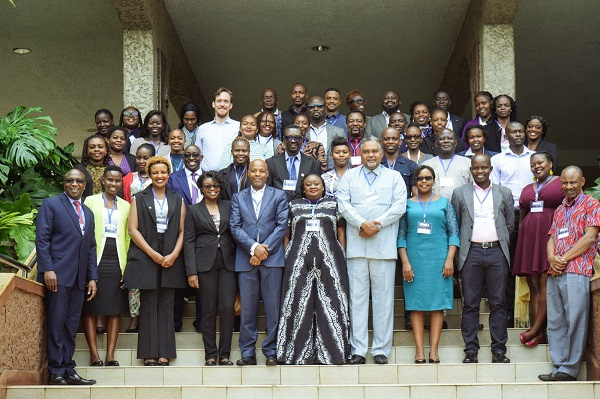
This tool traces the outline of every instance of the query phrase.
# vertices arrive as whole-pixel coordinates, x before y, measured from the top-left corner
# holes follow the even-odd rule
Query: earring
[[[553,171],[551,169],[550,171],[550,175],[552,176],[553,175]]]
[[[534,183],[535,182],[538,180],[537,177],[534,176],[533,179]]]

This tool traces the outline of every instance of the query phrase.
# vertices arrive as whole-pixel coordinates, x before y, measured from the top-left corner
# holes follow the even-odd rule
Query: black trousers
[[[205,359],[229,358],[230,354],[235,313],[234,308],[237,286],[237,277],[235,272],[228,270],[225,266],[221,250],[219,249],[216,256],[215,262],[209,271],[198,273],[199,289],[202,303],[201,314],[201,327],[202,335],[205,351]],[[217,350],[216,342],[216,322],[217,310],[220,317],[220,330],[219,346]]]
[[[508,263],[500,246],[485,249],[480,247],[471,246],[460,274],[464,299],[461,327],[466,353],[477,353],[480,347],[478,338],[479,316],[479,309],[482,296],[482,287],[486,287],[490,310],[489,324],[492,341],[491,349],[493,353],[498,352],[506,353],[506,343],[508,338],[507,329],[507,313],[505,293],[509,272]]]
[[[140,315],[139,324],[137,357],[140,359],[176,358],[176,349],[173,312],[174,306],[174,295],[175,289],[171,288],[161,288],[152,290],[140,289]]]

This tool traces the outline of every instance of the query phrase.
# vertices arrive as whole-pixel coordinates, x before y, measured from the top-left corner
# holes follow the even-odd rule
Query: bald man
[[[277,365],[276,350],[276,336],[279,317],[283,269],[285,265],[283,240],[287,232],[288,204],[285,192],[266,185],[269,169],[263,160],[257,159],[250,163],[248,173],[251,186],[233,195],[230,223],[232,235],[237,243],[235,271],[237,271],[241,302],[241,316],[239,346],[242,358],[237,361],[238,366],[256,365],[257,317],[260,297],[263,301],[267,326],[267,335],[262,345],[263,354],[267,357],[266,365]]]
[[[547,331],[553,370],[548,374],[539,375],[541,381],[572,381],[576,380],[584,353],[588,328],[590,297],[590,278],[594,271],[594,260],[598,247],[598,234],[600,230],[600,204],[596,199],[581,192],[585,182],[581,169],[576,166],[569,166],[563,170],[560,179],[565,198],[562,203],[555,211],[547,245],[548,260],[550,267],[547,283]]]

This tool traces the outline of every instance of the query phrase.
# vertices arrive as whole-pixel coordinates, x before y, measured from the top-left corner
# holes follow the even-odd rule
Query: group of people
[[[200,125],[200,110],[193,102],[182,107],[179,128],[171,130],[162,111],[150,111],[144,118],[136,107],[124,108],[117,126],[109,110],[96,112],[97,133],[84,140],[81,163],[64,177],[64,194],[44,201],[37,218],[38,280],[46,284],[48,297],[48,343],[50,384],[94,384],[76,374],[72,358],[80,313],[90,351],[90,366],[119,366],[114,356],[122,313],[132,317],[127,331],[138,332],[138,356],[146,366],[167,366],[176,355],[175,332],[181,329],[185,287],[192,287],[196,296],[195,330],[202,333],[206,366],[234,365],[230,358],[236,296],[239,291],[239,366],[257,365],[258,309],[262,299],[267,333],[261,347],[267,364],[364,364],[369,346],[369,305],[371,301],[373,334],[371,350],[375,364],[387,364],[394,330],[394,293],[396,269],[402,270],[406,324],[415,333],[415,363],[440,363],[438,345],[445,323],[444,312],[454,306],[454,278],[458,279],[463,303],[461,328],[465,345],[465,363],[478,363],[479,306],[484,291],[489,302],[492,362],[507,363],[506,346],[514,293],[511,275],[526,276],[531,293],[532,327],[520,335],[521,343],[531,347],[548,340],[555,370],[539,379],[562,381],[576,378],[584,349],[589,288],[600,223],[600,205],[580,191],[585,181],[579,168],[569,165],[558,178],[556,146],[546,141],[547,124],[543,116],[531,116],[524,125],[516,120],[516,104],[510,96],[479,92],[475,97],[476,119],[467,122],[448,111],[452,101],[445,90],[434,94],[432,107],[420,100],[412,103],[409,115],[401,112],[399,94],[388,90],[382,97],[383,112],[370,118],[365,116],[366,98],[356,89],[346,95],[349,114],[340,114],[341,93],[332,87],[321,96],[308,97],[306,86],[297,82],[291,89],[292,106],[280,113],[274,89],[262,91],[260,112],[232,120],[233,92],[219,87],[214,96],[215,119]],[[95,336],[100,327],[108,332],[106,359],[99,359]],[[429,354],[425,356],[425,313],[430,312]],[[216,322],[218,313],[220,321],[218,344]]]

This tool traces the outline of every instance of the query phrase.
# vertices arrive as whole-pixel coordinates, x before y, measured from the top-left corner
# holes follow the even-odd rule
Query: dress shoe
[[[257,364],[256,357],[254,356],[245,356],[247,357],[243,357],[236,362],[237,365],[240,366],[244,366],[255,365]]]
[[[388,360],[386,356],[381,354],[374,356],[374,360],[375,364],[387,364],[388,362]]]
[[[519,339],[521,343],[521,344],[526,345],[526,344],[528,341],[526,337],[526,332],[519,333]]]
[[[554,381],[554,373],[550,373],[548,374],[544,374],[538,375],[538,379],[545,382]]]
[[[266,356],[266,363],[264,363],[268,366],[274,366],[278,364],[277,359],[278,358],[274,355],[270,355]]]
[[[578,379],[566,373],[562,372],[557,372],[553,374],[554,380],[552,381],[575,381]]]
[[[216,366],[216,359],[209,359],[205,362],[205,366]]]
[[[444,320],[442,325],[442,329],[447,329],[449,328],[448,324],[446,320]]]
[[[63,376],[64,375],[56,374],[52,374],[51,376],[50,374],[48,381],[48,385],[67,385],[67,382]]]
[[[429,359],[429,363],[433,363],[436,364],[440,363],[440,359],[438,358],[431,358],[431,356]]]
[[[114,360],[106,361],[105,362],[105,366],[110,367],[119,367],[120,365],[118,361],[113,359]]]
[[[405,329],[408,330],[412,330],[412,323],[410,319],[407,319],[405,322]]]
[[[354,355],[345,362],[348,364],[354,364],[356,365],[361,364],[365,364],[366,362],[365,356],[357,355],[356,354]]]
[[[169,361],[168,360],[166,361],[160,361],[160,359],[157,363],[157,366],[161,366],[166,367],[170,365]]]
[[[96,333],[99,334],[105,334],[107,331],[105,327],[97,327],[96,329]]]
[[[78,375],[79,374],[73,374],[75,375],[67,376],[65,379],[67,384],[70,385],[92,385],[96,384],[96,380],[90,379],[85,379]]]
[[[415,359],[415,364],[426,364],[427,360],[423,358],[421,359]]]
[[[139,329],[139,328],[135,327],[137,328],[129,328],[124,331],[127,333],[138,333]]]
[[[90,360],[89,365],[91,367],[102,367],[104,366],[104,362],[101,360],[98,360],[91,362]]]
[[[463,363],[478,363],[477,353],[466,353],[464,360],[463,358]]]
[[[232,366],[234,365],[233,362],[226,358],[223,358],[219,360],[219,365],[224,366]]]
[[[510,363],[510,359],[506,357],[507,356],[503,353],[501,352],[494,352],[496,353],[492,353],[492,363]]]

